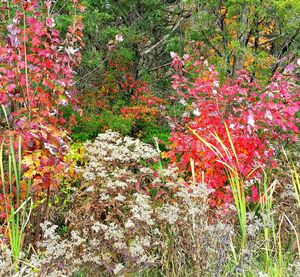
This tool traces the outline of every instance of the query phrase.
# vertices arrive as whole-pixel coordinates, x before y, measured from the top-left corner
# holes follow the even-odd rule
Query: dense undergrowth
[[[0,276],[296,276],[300,275],[300,200],[299,127],[300,121],[299,60],[296,52],[291,52],[274,63],[274,71],[253,73],[259,66],[261,51],[270,54],[268,61],[274,61],[276,55],[269,49],[255,44],[260,31],[250,32],[249,41],[254,41],[254,49],[245,51],[243,58],[238,48],[232,48],[225,69],[211,40],[218,43],[218,38],[202,29],[205,43],[192,41],[179,42],[176,31],[181,22],[192,17],[185,34],[189,40],[195,22],[193,1],[177,6],[154,0],[157,16],[145,1],[124,4],[133,13],[145,13],[134,32],[130,28],[136,18],[132,14],[127,19],[125,29],[113,2],[98,6],[88,1],[33,1],[14,0],[1,2],[0,77],[1,128],[0,133]],[[146,29],[142,23],[151,22],[155,19],[178,20],[171,33],[151,46],[141,34]],[[224,25],[238,21],[226,3],[218,11]],[[95,62],[89,59],[97,47],[99,56],[106,52],[101,70],[98,65],[88,73],[84,72]],[[90,27],[97,23],[110,25],[103,35],[91,34]],[[157,48],[166,41],[169,54],[168,63],[159,65],[157,58],[166,59],[164,50]],[[262,34],[269,36],[270,30],[278,30],[271,23],[262,22]],[[162,25],[150,30],[151,38],[169,29]],[[241,31],[231,30],[225,39],[232,39]],[[106,36],[111,39],[104,47],[101,43]],[[248,56],[256,54],[251,68]],[[156,49],[152,59],[144,56]],[[160,74],[167,77],[159,85]],[[261,14],[255,10],[253,17],[257,19]],[[83,21],[88,24],[85,36]],[[112,17],[117,26],[111,27]],[[99,42],[93,41],[99,35]],[[150,74],[153,65],[155,73]],[[90,22],[95,14],[95,22]]]

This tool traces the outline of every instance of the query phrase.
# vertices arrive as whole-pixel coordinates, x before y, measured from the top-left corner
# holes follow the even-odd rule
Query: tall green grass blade
[[[22,140],[20,136],[18,140],[18,151],[14,150],[13,140],[10,137],[8,148],[8,159],[4,160],[4,148],[5,142],[2,143],[0,147],[0,173],[1,177],[3,194],[5,199],[5,207],[7,218],[7,227],[9,234],[9,238],[12,255],[16,268],[16,272],[18,269],[18,264],[20,260],[20,254],[22,250],[25,230],[29,220],[33,206],[33,203],[30,194],[31,180],[27,182],[25,200],[21,204],[21,200],[22,160]],[[30,200],[30,206],[27,205]],[[7,176],[5,170],[7,170]]]

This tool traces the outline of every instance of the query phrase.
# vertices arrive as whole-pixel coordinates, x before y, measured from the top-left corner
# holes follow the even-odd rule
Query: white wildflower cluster
[[[132,241],[129,247],[129,249],[131,256],[136,257],[142,257],[145,252],[143,245],[141,244],[139,240],[135,240],[133,241]]]
[[[98,233],[101,228],[102,230],[101,226],[102,228],[102,224],[99,222],[94,222],[94,223],[91,228],[94,232]]]
[[[157,158],[158,154],[156,150],[151,146],[144,143],[137,139],[134,139],[130,137],[126,137],[122,138],[120,134],[116,132],[110,131],[105,132],[107,133],[99,134],[94,142],[88,142],[85,144],[87,157],[90,161],[88,168],[86,168],[87,172],[94,172],[95,176],[104,177],[100,174],[106,172],[107,167],[117,165],[121,163],[135,163],[141,160],[147,160]]]
[[[118,263],[115,267],[113,271],[114,274],[117,275],[121,272],[124,267],[124,265],[122,263]]]
[[[207,190],[203,184],[192,184],[186,188],[183,181],[178,178],[177,169],[171,167],[154,172],[150,164],[157,158],[158,154],[153,147],[128,137],[123,138],[117,133],[109,131],[99,135],[95,141],[86,143],[87,163],[79,170],[82,174],[82,185],[73,196],[71,209],[68,213],[69,231],[67,238],[61,238],[56,231],[58,227],[48,222],[42,223],[43,241],[38,245],[43,254],[39,269],[48,268],[47,276],[72,276],[79,270],[83,268],[93,270],[86,275],[91,277],[95,271],[103,272],[103,276],[112,274],[119,276],[165,265],[176,265],[177,269],[183,268],[192,262],[191,268],[210,270],[207,257],[217,260],[221,260],[225,252],[217,251],[229,242],[230,231],[224,226],[218,229],[209,224],[209,214],[207,202],[207,197],[211,191]],[[207,249],[212,249],[208,254]]]
[[[151,246],[151,237],[149,236],[139,237],[137,236],[134,240],[130,242],[129,249],[130,255],[131,253],[132,258],[136,258],[136,264],[154,264],[157,259],[157,257],[153,255],[147,253],[146,249],[149,249]]]
[[[75,269],[78,264],[91,264],[118,275],[155,264],[156,258],[152,253],[156,248],[152,246],[153,241],[158,248],[160,244],[159,239],[162,233],[151,231],[156,223],[153,202],[150,196],[136,190],[137,185],[143,186],[144,179],[148,182],[153,179],[154,170],[145,165],[145,161],[155,161],[159,153],[151,146],[129,137],[122,138],[117,132],[108,131],[98,136],[94,142],[85,143],[87,163],[81,168],[77,168],[83,178],[82,189],[75,194],[73,200],[74,206],[70,212],[70,218],[73,227],[70,232],[70,240],[60,240],[61,246],[58,246],[58,254],[52,254],[54,242],[49,243],[49,239],[55,241],[58,237],[54,234],[57,227],[45,222],[43,226],[47,245],[43,245],[47,255],[55,260],[63,254],[69,260],[70,256],[80,250],[80,259],[76,259]],[[84,209],[81,207],[83,203],[87,204]],[[72,250],[67,250],[71,244]]]
[[[117,224],[113,222],[112,222],[107,225],[104,225],[105,231],[104,239],[110,241],[120,241],[124,239],[124,234],[123,230],[119,228]]]
[[[51,222],[47,221],[44,221],[46,222],[40,224],[41,228],[42,228],[43,234],[44,239],[52,239],[52,240],[56,239],[56,235],[57,236],[55,232],[58,226],[57,225],[53,225]]]
[[[20,258],[20,262],[18,266],[18,270],[16,272],[16,265],[13,260],[11,253],[8,247],[4,245],[0,244],[0,276],[30,277],[46,276],[46,271],[48,276],[53,277],[60,276],[65,277],[72,276],[72,274],[79,270],[82,263],[82,259],[78,257],[78,253],[75,252],[77,246],[81,245],[85,240],[78,235],[75,231],[71,232],[72,239],[62,239],[56,232],[57,226],[46,220],[41,226],[43,233],[43,238],[42,242],[37,243],[38,249],[40,253],[35,253],[30,256],[30,259],[25,260],[25,256]]]
[[[135,226],[134,222],[130,219],[129,219],[125,222],[125,226],[124,224],[125,228],[130,229],[130,228],[134,228]]]
[[[88,182],[94,186],[97,185],[100,187],[111,190],[126,189],[129,184],[136,184],[138,180],[135,176],[136,169],[135,165],[139,164],[140,161],[147,161],[155,160],[158,156],[158,152],[151,146],[144,143],[139,140],[128,137],[122,137],[118,132],[108,131],[98,135],[94,142],[87,142],[85,145],[85,157],[88,161],[87,165],[83,168],[77,168],[77,170],[82,176],[85,181]],[[144,166],[138,166],[139,174],[153,174],[153,170]],[[119,197],[115,199],[121,202],[125,200],[125,199]],[[92,191],[91,186],[87,186],[86,189]]]
[[[258,277],[269,277],[269,274],[268,273],[260,272],[258,273]]]
[[[178,168],[169,166],[169,167],[164,168],[159,171],[160,175],[162,176],[171,178],[177,180]]]
[[[12,276],[12,274],[14,271],[14,266],[13,264],[11,252],[9,248],[5,245],[3,245],[0,241],[0,276]]]
[[[38,243],[38,246],[43,249],[44,249],[45,258],[44,262],[49,262],[60,258],[64,258],[71,257],[72,255],[72,251],[73,249],[67,240],[60,240],[60,237],[57,235],[56,230],[58,226],[54,225],[51,222],[47,221],[43,223],[42,222],[41,226],[43,233],[43,241]]]
[[[120,194],[118,194],[114,199],[120,202],[124,202],[126,199],[126,197],[124,195]]]
[[[253,212],[248,212],[247,215],[248,222],[247,225],[247,235],[251,238],[255,240],[259,232],[265,228],[271,228],[273,227],[273,223],[271,220],[270,216],[263,213],[260,214],[260,217],[259,217]]]
[[[172,225],[176,223],[179,218],[179,211],[180,211],[177,203],[176,203],[173,205],[167,204],[162,207],[163,208],[158,209],[158,215],[161,220],[165,220],[170,224]]]
[[[141,173],[148,174],[153,174],[154,171],[150,168],[146,167],[144,167],[140,169]]]
[[[132,215],[133,218],[145,223],[148,225],[154,225],[154,221],[152,218],[153,210],[149,203],[148,198],[149,200],[149,196],[138,193],[135,193],[133,196],[135,197],[135,201],[133,205],[132,203],[131,211]]]

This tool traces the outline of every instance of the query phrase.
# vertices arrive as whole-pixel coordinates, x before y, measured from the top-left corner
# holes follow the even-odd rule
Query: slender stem
[[[10,15],[10,1],[8,0],[7,3],[7,10],[8,18],[10,21],[11,16]]]
[[[23,34],[24,52],[25,72],[26,91],[27,104],[24,100],[26,106],[29,111],[29,121],[31,118],[30,99],[29,88],[28,71],[27,51],[26,41],[27,37],[26,32],[26,12],[24,9],[23,24]]]

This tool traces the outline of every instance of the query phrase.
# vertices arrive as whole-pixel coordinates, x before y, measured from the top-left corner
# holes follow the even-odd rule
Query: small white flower
[[[120,194],[117,194],[119,195],[115,197],[115,201],[116,200],[120,202],[124,202],[126,199],[126,197]]]
[[[83,178],[87,181],[92,181],[96,179],[96,175],[92,172],[87,171],[83,173]],[[93,189],[89,188],[88,187],[87,191],[93,191]]]
[[[119,42],[120,42],[124,41],[124,38],[122,34],[117,34],[115,38],[116,41]]]
[[[118,241],[113,244],[116,249],[126,249],[127,247],[126,243],[121,241]]]
[[[91,227],[93,231],[97,233],[101,228],[101,224],[99,222],[95,222],[93,226]]]
[[[129,229],[134,227],[135,226],[132,220],[128,219],[125,223],[125,228]]]
[[[65,52],[70,56],[74,55],[79,49],[80,48],[74,49],[73,47],[69,47],[65,49]]]
[[[185,106],[187,105],[187,104],[186,100],[182,98],[179,102],[180,103]]]
[[[20,21],[16,16],[13,20],[13,24],[19,24]],[[7,1],[6,0],[6,2],[7,2]]]
[[[44,143],[44,145],[45,149],[49,150],[49,152],[53,155],[57,153],[57,149],[52,145],[48,143]]]
[[[59,104],[63,106],[67,106],[68,105],[68,101],[65,99],[61,99],[59,102]]]
[[[190,56],[191,55],[185,54],[183,56],[184,61],[185,60],[187,60]]]
[[[135,193],[134,195],[136,198],[136,205],[133,205],[131,210],[133,218],[137,219],[144,222],[148,225],[154,225],[155,222],[154,221],[152,218],[153,211],[151,206],[149,205],[148,198],[150,197],[139,193]]]
[[[175,124],[171,123],[173,122],[168,122],[169,127],[171,128],[175,128]]]
[[[176,58],[177,56],[178,55],[174,52],[170,52],[170,55],[172,59]]]
[[[159,208],[158,209],[158,215],[160,219],[165,221],[169,223],[171,225],[175,224],[179,218],[179,214],[180,210],[177,204],[174,205],[166,204],[163,207]]]
[[[93,186],[87,186],[89,187],[85,190],[88,192],[94,192],[95,191],[95,187]],[[94,178],[94,175],[93,176]]]
[[[123,264],[119,263],[118,263],[114,269],[113,271],[115,275],[116,275],[122,271],[124,267]]]
[[[129,251],[132,257],[138,257],[144,255],[145,251],[143,247],[138,239],[137,239],[133,241],[132,241],[129,247]]]
[[[215,97],[217,94],[217,90],[213,89],[212,92]]]
[[[58,114],[57,110],[55,109],[54,109],[50,112],[50,116],[54,116]]]
[[[100,198],[102,201],[106,201],[110,199],[110,196],[108,194],[104,193],[102,193],[100,197]]]
[[[215,81],[213,82],[214,86],[218,88],[219,86],[219,81]]]
[[[252,114],[249,114],[247,120],[248,125],[251,125],[249,126],[254,127],[255,125],[255,123],[254,118]]]
[[[85,242],[85,239],[81,237],[80,236],[77,231],[73,231],[75,230],[71,231],[71,240],[73,241],[74,245],[78,246]]]
[[[273,120],[273,117],[271,111],[267,110],[264,117],[265,117],[265,119]]]
[[[156,235],[160,235],[161,234],[158,228],[154,228],[153,230],[153,234]]]
[[[140,240],[141,244],[145,247],[150,247],[151,245],[151,238],[148,236],[144,236],[146,237],[142,237]]]
[[[109,228],[105,231],[104,238],[105,240],[109,240],[122,241],[124,238],[124,231],[121,229],[119,227],[116,223],[112,222],[107,227]]]
[[[196,116],[200,116],[201,114],[201,113],[198,108],[194,110],[193,109],[193,114]]]

